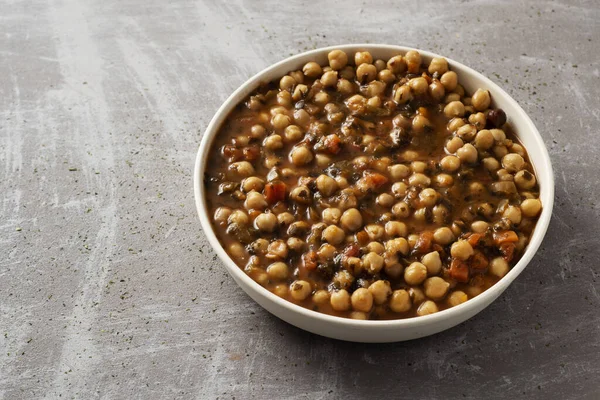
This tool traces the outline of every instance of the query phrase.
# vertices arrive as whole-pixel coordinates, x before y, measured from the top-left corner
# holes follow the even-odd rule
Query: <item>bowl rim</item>
[[[382,328],[406,328],[439,323],[452,319],[457,319],[463,314],[476,314],[497,298],[516,278],[525,268],[537,252],[544,238],[550,222],[554,203],[554,175],[548,151],[540,134],[529,116],[513,98],[498,85],[477,71],[453,59],[425,50],[399,45],[360,43],[323,47],[293,55],[267,67],[254,75],[237,88],[222,104],[215,113],[203,134],[195,160],[193,179],[196,208],[204,234],[230,274],[240,287],[240,280],[255,291],[288,311],[320,322],[342,326],[349,329]],[[269,74],[287,65],[291,66],[310,56],[318,56],[336,49],[345,51],[370,50],[374,49],[392,51],[403,54],[411,50],[417,51],[428,60],[437,57],[444,57],[455,71],[460,70],[459,77],[465,73],[476,77],[486,83],[487,87],[496,96],[500,95],[518,111],[519,115],[512,115],[508,117],[520,119],[527,128],[527,135],[531,135],[535,141],[542,160],[542,165],[532,165],[538,177],[545,175],[546,185],[542,211],[526,250],[517,264],[502,278],[495,284],[480,294],[459,305],[445,309],[433,314],[408,318],[387,320],[359,320],[326,314],[311,310],[279,297],[259,284],[246,274],[229,256],[219,241],[212,226],[205,200],[204,181],[206,154],[210,151],[210,146],[222,123],[218,119],[226,117],[239,102],[238,97],[244,92],[246,96],[267,80]],[[524,133],[514,132],[518,137]]]

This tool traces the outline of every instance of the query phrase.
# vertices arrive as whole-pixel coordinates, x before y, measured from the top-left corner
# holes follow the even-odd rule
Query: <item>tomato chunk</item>
[[[452,259],[451,265],[449,271],[450,276],[457,281],[465,283],[469,281],[469,268],[467,264],[463,261],[456,259]]]
[[[265,185],[265,190],[264,192],[266,200],[271,204],[281,201],[285,200],[286,194],[286,186],[284,182],[278,181],[273,181],[275,182],[270,182]]]
[[[517,234],[513,231],[502,231],[500,232],[496,232],[493,234],[494,240],[497,245],[502,245],[503,243],[507,243],[518,242],[519,239]]]

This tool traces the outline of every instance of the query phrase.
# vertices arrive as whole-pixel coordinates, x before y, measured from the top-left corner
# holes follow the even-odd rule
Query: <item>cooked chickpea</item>
[[[385,228],[380,225],[376,224],[370,224],[365,227],[365,231],[366,231],[370,240],[377,240],[381,238],[384,234],[385,230],[383,229]]]
[[[483,221],[476,221],[471,224],[471,228],[473,232],[478,233],[482,233],[486,232],[489,226],[489,225],[487,222]]]
[[[462,126],[456,131],[456,135],[461,138],[464,142],[471,142],[475,137],[477,133],[477,130],[475,126],[471,124],[467,124]]]
[[[452,118],[448,124],[447,125],[447,130],[450,132],[454,132],[458,130],[458,129],[466,124],[464,120],[461,118],[456,117],[458,118]]]
[[[413,132],[420,133],[428,129],[432,129],[432,125],[430,121],[425,117],[421,115],[418,115],[413,118],[412,125]]]
[[[428,188],[424,188],[419,194],[419,199],[421,203],[422,206],[427,207],[431,207],[435,205],[438,199],[438,194],[434,189]]]
[[[324,73],[323,74],[320,79],[321,82],[324,87],[332,87],[336,86],[338,79],[338,75],[337,71],[328,71]]]
[[[381,255],[382,254],[384,253],[385,249],[385,248],[381,243],[374,241],[369,243],[368,243],[366,247],[369,252],[374,252]]]
[[[458,290],[449,294],[447,300],[448,300],[448,304],[452,307],[456,306],[465,302],[469,299],[468,298],[467,294],[462,291]]]
[[[408,69],[408,72],[413,73],[418,73],[421,65],[421,55],[417,51],[411,50],[406,53],[404,57],[406,61]]]
[[[323,195],[328,196],[332,195],[338,188],[337,182],[332,178],[326,175],[322,174],[316,180],[316,184],[318,189]]]
[[[309,163],[313,160],[313,155],[309,148],[305,146],[298,146],[293,149],[290,154],[290,158],[293,164],[297,166],[301,166],[305,165]]]
[[[440,277],[435,276],[430,278],[426,279],[423,285],[424,287],[424,292],[427,297],[433,300],[441,300],[446,294],[449,288],[450,284]]]
[[[503,158],[504,156],[508,154],[508,150],[506,146],[501,145],[497,145],[492,148],[492,151],[495,157],[499,159]]]
[[[295,79],[288,75],[285,76],[280,79],[280,88],[283,90],[289,90],[297,83],[295,80]]]
[[[461,161],[458,157],[451,155],[445,157],[440,161],[440,165],[443,170],[449,172],[453,172],[459,169],[461,165]]]
[[[522,214],[526,217],[532,218],[537,216],[540,213],[542,205],[539,199],[525,199],[521,204],[521,208]]]
[[[342,229],[334,225],[331,225],[324,229],[322,235],[322,239],[334,245],[337,245],[343,242],[345,238],[345,234]]]
[[[475,137],[475,147],[480,150],[487,150],[491,148],[494,144],[494,140],[493,135],[489,130],[483,129],[478,132]]]
[[[528,190],[534,187],[536,183],[536,179],[533,174],[526,170],[521,170],[515,174],[514,179],[515,184],[521,189]]]
[[[355,55],[355,64],[357,67],[364,63],[368,64],[372,64],[373,62],[373,58],[371,54],[367,51],[362,51],[364,52],[356,52]]]
[[[489,91],[480,89],[479,89],[472,95],[472,104],[476,111],[483,111],[489,108],[491,101]]]
[[[349,293],[344,289],[340,290],[332,293],[330,297],[330,303],[332,308],[337,311],[345,311],[351,308],[351,302]]]
[[[289,269],[286,263],[282,262],[274,262],[267,267],[266,271],[270,279],[275,280],[283,280],[288,277]]]
[[[358,288],[352,293],[351,300],[352,308],[357,311],[368,312],[370,311],[373,305],[373,297],[371,293],[368,289],[364,288]]]
[[[445,89],[442,83],[438,80],[434,80],[430,85],[429,83],[428,91],[430,95],[434,100],[439,102],[440,101],[444,98],[445,94]]]
[[[437,306],[436,303],[430,300],[427,300],[421,304],[417,310],[417,315],[422,316],[427,315],[435,313],[439,311]]]
[[[512,224],[517,225],[521,222],[522,216],[521,210],[518,206],[514,206],[510,205],[512,206],[507,207],[505,211],[503,213],[503,217],[506,218],[511,221]]]
[[[283,147],[283,142],[281,136],[277,134],[273,134],[269,136],[268,136],[264,139],[263,144],[264,145],[266,149],[273,151],[280,149]]]
[[[498,170],[500,167],[500,163],[495,158],[491,157],[487,157],[482,160],[483,167],[492,172]]]
[[[405,59],[400,55],[399,55],[392,57],[388,60],[387,64],[387,68],[393,72],[394,74],[398,74],[403,73],[405,72],[407,68],[407,64]]]
[[[458,78],[457,74],[453,71],[449,71],[447,72],[446,72],[441,76],[440,81],[444,87],[446,91],[450,92],[454,90],[457,86],[458,82]]]
[[[470,243],[465,240],[459,240],[451,245],[451,253],[452,257],[465,261],[474,253],[474,251]]]
[[[443,188],[447,188],[452,186],[454,182],[454,178],[451,175],[447,174],[439,174],[435,176],[435,181],[439,186]]]
[[[328,58],[330,67],[335,71],[340,70],[346,66],[348,62],[348,56],[344,51],[340,50],[334,50],[328,53]]]
[[[508,171],[514,173],[522,170],[525,165],[525,161],[524,161],[523,157],[518,154],[514,153],[510,153],[505,155],[502,159],[502,166]]]
[[[258,192],[263,190],[264,186],[264,180],[255,176],[253,176],[244,179],[241,185],[242,189],[247,193],[252,191],[256,191]]]
[[[400,104],[404,104],[412,100],[411,88],[409,86],[405,85],[401,85],[395,89],[393,98],[396,103]]]
[[[406,202],[402,201],[397,203],[392,207],[392,214],[397,217],[400,218],[407,218],[411,215],[410,214],[411,211],[409,206]]]
[[[310,283],[306,281],[302,280],[295,280],[290,286],[290,293],[292,298],[298,301],[304,300],[310,296],[312,289]]]
[[[442,245],[446,245],[450,243],[454,240],[454,235],[451,229],[447,227],[443,227],[436,229],[434,232],[434,241]]]
[[[383,257],[378,254],[374,252],[370,252],[362,257],[362,262],[367,272],[371,274],[375,274],[379,272],[383,268],[384,262]]]
[[[384,69],[378,72],[378,79],[383,82],[387,84],[389,84],[395,81],[396,77],[392,71],[388,69]]]
[[[219,224],[223,224],[227,223],[228,219],[232,212],[231,208],[227,207],[220,207],[216,209],[213,217],[215,222]]]
[[[442,266],[442,262],[438,251],[434,251],[429,253],[428,253],[422,257],[421,263],[427,268],[428,275],[438,275],[441,270]]]
[[[327,208],[322,211],[322,221],[328,224],[337,224],[340,220],[342,213],[340,212],[342,211],[337,208]]]
[[[390,237],[405,237],[407,234],[408,230],[406,224],[402,222],[396,221],[390,221],[385,224],[385,230],[386,234]]]
[[[345,211],[342,215],[340,221],[341,226],[347,231],[352,232],[356,231],[362,227],[363,221],[361,213],[355,208],[350,208]]]
[[[432,59],[428,68],[428,72],[431,74],[437,73],[441,76],[448,71],[448,63],[446,59],[442,57],[436,57]]]
[[[376,78],[377,74],[377,70],[375,66],[371,64],[362,64],[357,67],[356,71],[356,75],[358,82],[363,83],[367,83],[371,81]]]
[[[303,133],[300,127],[296,125],[290,125],[285,128],[284,133],[284,138],[285,138],[287,142],[296,142],[303,138]]]
[[[449,153],[456,153],[464,144],[464,142],[458,137],[453,137],[453,138],[449,140],[446,144],[446,148]]]
[[[427,92],[428,88],[428,82],[422,77],[417,77],[419,78],[414,78],[409,81],[408,84],[414,94],[419,95],[421,95]]]
[[[249,221],[249,217],[248,216],[244,211],[240,210],[236,210],[232,211],[227,220],[228,224],[247,225]]]
[[[394,201],[394,197],[391,195],[387,193],[383,193],[378,196],[376,200],[377,204],[381,206],[382,207],[388,208],[392,206]]]
[[[392,293],[391,287],[389,282],[384,280],[378,280],[369,285],[368,289],[371,294],[373,298],[374,303],[378,305],[384,304]]]
[[[305,246],[305,242],[298,238],[294,237],[291,237],[287,239],[286,243],[289,249],[295,252],[300,252],[304,250]]]
[[[247,161],[241,161],[230,164],[229,170],[231,171],[238,176],[243,178],[251,176],[255,174],[255,171],[253,166]]]
[[[418,285],[422,283],[426,279],[428,270],[426,266],[419,262],[413,262],[405,269],[404,274],[404,279],[407,284],[412,285]]]
[[[422,187],[426,187],[430,185],[431,181],[430,178],[425,175],[421,173],[413,173],[409,178],[409,184],[412,186]]]
[[[262,213],[257,216],[254,221],[255,227],[261,231],[266,232],[273,232],[277,224],[277,218],[274,214],[270,213]]]
[[[409,311],[412,307],[411,300],[409,293],[403,289],[395,290],[392,294],[389,303],[390,308],[392,311],[400,313]]]
[[[314,303],[315,303],[319,305],[329,302],[330,296],[329,292],[326,290],[317,290],[313,295],[312,299]]]
[[[507,262],[501,257],[497,257],[497,258],[492,259],[489,266],[489,272],[493,275],[501,278],[507,274],[509,270],[509,266]]]
[[[465,113],[465,107],[463,103],[459,101],[452,101],[446,105],[444,109],[444,114],[449,118],[459,117],[463,117]]]
[[[311,78],[318,78],[322,73],[322,69],[320,65],[318,63],[314,62],[308,62],[308,63],[304,65],[303,70],[304,75]]]
[[[246,195],[246,199],[244,203],[245,208],[249,210],[252,209],[260,210],[264,210],[268,205],[263,195],[260,193],[252,191]]]
[[[457,154],[458,158],[460,158],[461,162],[469,163],[471,164],[476,162],[478,158],[478,154],[476,148],[472,145],[469,143],[467,143],[457,150],[456,154]]]

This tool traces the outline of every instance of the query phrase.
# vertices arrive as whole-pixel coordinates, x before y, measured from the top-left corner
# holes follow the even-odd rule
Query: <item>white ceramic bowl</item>
[[[290,71],[300,69],[307,61],[315,61],[322,65],[327,65],[327,55],[330,50],[341,49],[351,55],[360,50],[369,50],[374,58],[386,60],[394,55],[401,54],[414,49],[402,46],[368,44],[354,44],[317,49],[288,58],[267,68],[248,80],[225,101],[216,113],[206,130],[197,153],[194,174],[194,189],[196,206],[203,229],[210,243],[235,281],[254,300],[274,315],[295,326],[320,335],[343,340],[361,342],[389,342],[409,340],[437,333],[454,326],[472,317],[493,302],[526,267],[538,249],[548,228],[552,213],[554,193],[554,181],[550,159],[540,134],[526,113],[509,95],[493,82],[474,70],[448,58],[449,66],[459,75],[459,81],[471,94],[478,88],[486,88],[490,91],[495,106],[504,110],[512,127],[527,150],[538,179],[543,210],[526,251],[517,264],[496,284],[478,296],[460,305],[431,315],[405,319],[384,321],[354,320],[327,315],[304,308],[287,301],[270,292],[251,279],[232,261],[219,242],[210,222],[211,216],[207,211],[203,181],[208,153],[213,139],[229,113],[261,84],[281,77]],[[419,51],[423,59],[428,62],[437,55],[426,51],[415,49]]]

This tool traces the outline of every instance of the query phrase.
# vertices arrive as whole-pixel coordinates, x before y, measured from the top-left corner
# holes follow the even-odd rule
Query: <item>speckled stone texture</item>
[[[0,397],[7,399],[61,398],[177,399],[315,399],[360,398],[465,399],[600,399],[599,193],[600,4],[595,1],[386,1],[373,5],[366,1],[308,2],[89,0],[0,2]],[[556,175],[556,206],[549,232],[535,260],[497,302],[471,320],[441,334],[407,343],[373,345],[345,343],[308,334],[269,315],[238,288],[208,245],[196,216],[192,190],[193,162],[203,131],[221,102],[248,77],[286,56],[318,47],[355,42],[402,44],[439,52],[479,70],[506,89],[533,118],[550,152]]]

